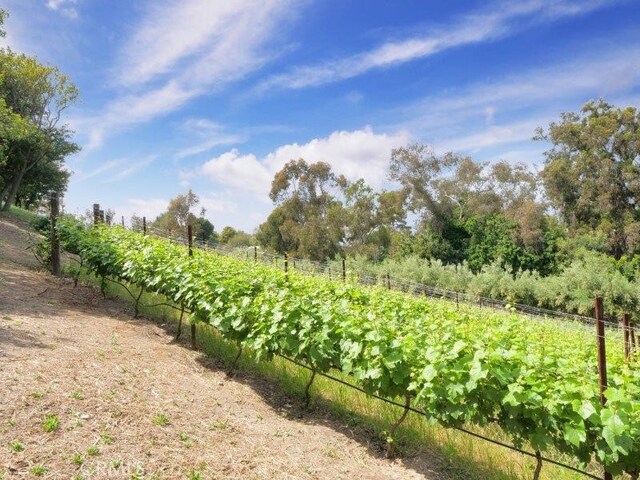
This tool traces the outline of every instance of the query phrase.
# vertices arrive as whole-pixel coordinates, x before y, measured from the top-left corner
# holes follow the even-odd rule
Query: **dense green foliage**
[[[9,48],[0,48],[0,207],[7,212],[14,203],[26,208],[35,207],[49,190],[65,191],[70,173],[64,169],[64,158],[78,151],[80,147],[71,141],[71,132],[66,125],[60,125],[61,115],[77,98],[78,92],[74,84],[55,66],[43,65],[36,58],[15,52]],[[2,26],[7,12],[0,9],[0,34],[5,35]]]
[[[440,155],[427,145],[415,144],[393,149],[387,174],[394,191],[375,191],[362,180],[350,182],[332,172],[327,162],[308,164],[302,159],[289,161],[274,177],[270,194],[276,208],[258,230],[256,238],[267,250],[323,262],[347,257],[355,272],[386,276],[479,295],[584,314],[590,310],[593,295],[603,295],[618,311],[638,308],[640,296],[635,282],[640,275],[640,189],[638,163],[640,152],[640,112],[634,107],[618,108],[602,100],[589,102],[577,113],[562,113],[559,120],[536,132],[535,139],[547,142],[544,168],[539,173],[524,164],[503,162],[485,163],[451,152]],[[408,228],[408,219],[414,220],[414,227]]]
[[[484,266],[477,273],[465,262],[455,265],[448,265],[439,260],[427,260],[414,255],[397,258],[389,258],[376,264],[363,256],[347,259],[347,270],[350,275],[376,277],[379,283],[384,283],[387,273],[391,278],[469,294],[475,298],[483,297],[558,311],[589,316],[593,315],[593,298],[598,295],[603,297],[611,315],[618,315],[624,312],[637,312],[640,308],[640,287],[635,278],[625,274],[634,275],[638,267],[638,258],[616,260],[605,254],[583,249],[573,254],[573,258],[558,274],[543,276],[536,271],[524,270],[512,274],[503,268],[503,264],[498,261]],[[334,272],[341,270],[341,263],[337,261],[328,263]]]
[[[281,354],[305,363],[322,372],[334,367],[352,375],[354,380],[369,392],[388,397],[406,396],[433,419],[445,425],[496,423],[518,443],[529,442],[535,449],[544,450],[553,447],[585,463],[595,459],[605,464],[611,472],[640,471],[640,369],[625,364],[618,344],[609,343],[609,379],[606,409],[598,401],[596,346],[591,330],[575,325],[527,321],[517,315],[464,308],[457,312],[454,305],[411,297],[400,293],[281,271],[200,250],[190,259],[184,247],[115,227],[84,228],[81,224],[64,220],[59,223],[59,234],[66,249],[79,254],[95,274],[117,278],[163,295],[193,312],[193,320],[211,324],[226,338],[255,351],[259,359]]]

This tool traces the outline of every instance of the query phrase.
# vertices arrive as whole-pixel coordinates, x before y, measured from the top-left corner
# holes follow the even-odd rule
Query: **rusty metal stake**
[[[595,297],[595,304],[596,329],[598,352],[598,366],[599,380],[600,402],[603,407],[606,405],[606,399],[605,392],[607,388],[607,376],[606,353],[604,317],[603,302],[602,297]],[[613,475],[605,470],[604,475],[604,480],[613,480]]]

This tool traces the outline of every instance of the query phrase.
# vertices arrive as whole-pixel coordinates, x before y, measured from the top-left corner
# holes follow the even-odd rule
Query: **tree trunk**
[[[14,178],[10,185],[10,188],[7,195],[3,206],[1,211],[8,211],[12,204],[15,199],[17,192],[24,176],[27,170],[26,165],[21,169],[18,175]]]
[[[3,186],[1,191],[0,192],[0,207],[2,206],[3,202],[4,199],[12,183],[8,182]]]

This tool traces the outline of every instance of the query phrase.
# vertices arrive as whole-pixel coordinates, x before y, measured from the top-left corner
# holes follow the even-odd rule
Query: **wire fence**
[[[605,320],[601,313],[597,320],[590,317],[526,305],[511,303],[491,298],[472,295],[467,293],[444,289],[410,281],[394,278],[389,275],[375,276],[360,274],[346,269],[346,261],[342,260],[342,269],[332,269],[330,264],[275,254],[253,247],[242,249],[225,246],[203,239],[194,239],[189,235],[163,230],[153,226],[147,226],[143,218],[142,230],[147,234],[151,234],[191,248],[198,247],[224,255],[239,258],[249,261],[265,263],[286,269],[291,266],[295,271],[335,279],[354,279],[361,284],[380,287],[426,297],[436,298],[453,302],[501,310],[509,309],[529,317],[561,319],[591,325],[596,324],[602,329],[602,333],[596,335],[598,340],[604,341],[604,327],[624,331],[625,335],[630,332],[633,339],[633,327],[626,323],[624,327],[613,321]],[[607,480],[613,477],[604,472],[604,477],[566,463],[542,456],[539,451],[531,452],[502,441],[492,438],[462,427],[452,426],[456,430],[536,459],[537,466],[534,478],[538,478],[543,461],[575,472],[589,478]],[[404,409],[406,413],[410,411],[428,418],[428,414],[407,404],[403,405],[394,400],[373,394],[351,383],[324,372],[317,372],[320,375],[385,402]],[[286,360],[311,371],[316,374],[315,369],[299,361],[279,355]],[[184,308],[164,303],[145,306],[150,307],[167,305],[185,312]],[[192,345],[195,345],[195,331],[192,330]]]
[[[548,309],[452,290],[398,278],[385,274],[375,276],[356,271],[349,266],[346,259],[342,261],[342,266],[337,268],[329,263],[271,253],[256,246],[248,247],[232,247],[197,237],[193,241],[194,246],[211,250],[223,255],[273,265],[282,269],[285,261],[291,269],[298,272],[338,280],[347,278],[367,286],[377,286],[410,294],[474,306],[489,308],[494,310],[515,312],[531,318],[548,318],[581,323],[587,325],[595,325],[595,318],[568,312]],[[188,245],[188,236],[151,226],[147,226],[147,232],[183,245]],[[604,320],[605,327],[621,331],[624,327],[610,316]]]

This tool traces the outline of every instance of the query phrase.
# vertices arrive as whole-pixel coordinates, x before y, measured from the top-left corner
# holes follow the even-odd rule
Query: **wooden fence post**
[[[60,276],[61,272],[60,255],[60,245],[56,230],[56,224],[59,213],[59,193],[54,191],[55,192],[51,192],[50,201],[50,229],[51,251],[51,263],[53,275]]]
[[[346,282],[346,261],[344,257],[342,260],[342,278],[343,282]]]
[[[254,246],[254,263],[257,263],[258,259],[258,257],[257,246]]]
[[[100,207],[99,203],[94,203],[93,205],[93,209],[94,225],[99,223],[100,219]]]
[[[284,256],[284,270],[285,274],[288,274],[288,255],[285,251]]]
[[[188,224],[187,227],[188,252],[188,257],[193,257],[193,230],[192,225]],[[190,327],[191,339],[191,346],[194,350],[197,348],[196,339],[196,327],[195,323],[191,323]]]
[[[387,289],[390,290],[391,290],[391,284],[390,275],[388,272],[386,275],[387,285]]]
[[[142,218],[143,230],[143,234],[146,235],[147,233],[146,217],[144,215]]]
[[[122,215],[121,220],[121,226],[124,227],[125,225],[124,215],[123,217]]]
[[[606,405],[606,399],[605,392],[607,388],[607,376],[606,353],[604,317],[603,302],[602,297],[595,297],[595,304],[596,329],[598,352],[598,366],[599,380],[600,402],[603,407]],[[613,480],[613,477],[611,473],[604,471],[604,480]]]
[[[624,312],[622,319],[623,328],[624,348],[624,353],[626,362],[629,362],[630,352],[630,314]]]

